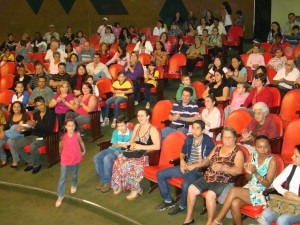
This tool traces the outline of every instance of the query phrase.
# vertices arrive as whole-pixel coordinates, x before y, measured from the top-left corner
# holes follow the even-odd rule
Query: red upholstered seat
[[[172,108],[173,104],[170,100],[162,100],[158,102],[157,102],[153,108],[152,111],[151,124],[157,128],[157,129],[161,129],[165,128],[165,124],[160,121],[170,120],[169,119],[169,115]]]
[[[118,74],[121,70],[122,72],[123,66],[119,64],[114,64],[110,66],[109,65],[109,69],[108,67],[110,73],[112,77],[112,80],[115,81],[116,81],[118,77]]]
[[[146,166],[144,169],[144,177],[150,180],[151,181],[156,182],[157,180],[156,173],[160,170],[171,167],[172,166],[169,162],[170,160],[178,158],[180,155],[181,150],[184,143],[185,138],[186,140],[186,135],[181,132],[174,132],[172,133],[171,133],[165,138],[163,144],[162,142],[162,146],[160,156],[159,163],[158,165],[150,166]]]
[[[167,72],[165,73],[164,74],[164,78],[170,78],[177,79],[181,78],[182,70],[181,72],[182,67],[185,67],[186,65],[186,56],[182,54],[175,54],[170,58],[169,63],[169,67]]]

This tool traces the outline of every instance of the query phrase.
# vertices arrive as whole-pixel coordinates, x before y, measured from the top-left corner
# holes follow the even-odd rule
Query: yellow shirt
[[[120,90],[131,89],[132,87],[131,83],[128,80],[124,80],[126,81],[122,84],[119,84],[121,83],[117,80],[118,81],[115,81],[112,85],[113,88],[117,90]],[[124,95],[126,94],[115,94],[115,96],[119,96],[121,97],[128,98]]]
[[[8,61],[12,61],[13,63],[14,59],[14,55],[12,54],[10,54],[7,58]],[[3,55],[4,57],[4,53],[3,54],[2,53],[0,57],[1,59]]]
[[[157,85],[157,81],[155,80],[149,79],[146,83],[154,85],[155,88]],[[154,73],[154,77],[153,75],[154,78],[159,78],[159,72],[157,69]],[[144,78],[147,79],[148,79],[149,76],[148,71],[144,74]]]

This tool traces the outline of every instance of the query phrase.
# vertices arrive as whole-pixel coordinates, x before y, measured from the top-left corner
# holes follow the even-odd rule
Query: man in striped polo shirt
[[[164,140],[167,135],[173,132],[178,131],[182,132],[186,134],[188,133],[188,128],[191,123],[198,119],[201,119],[199,112],[198,106],[195,101],[191,100],[191,98],[193,94],[193,90],[189,87],[185,87],[182,91],[182,100],[177,101],[173,103],[173,106],[169,116],[169,120],[171,121],[171,124],[167,127],[161,130],[162,137],[162,141]]]
[[[185,141],[180,154],[180,165],[161,170],[157,174],[158,185],[163,199],[162,203],[154,208],[158,211],[162,211],[169,208],[168,213],[170,215],[174,215],[180,212],[184,211],[187,206],[187,199],[188,187],[194,182],[198,179],[202,177],[202,173],[198,170],[201,165],[203,159],[209,156],[210,152],[214,149],[214,144],[211,138],[207,135],[203,133],[205,127],[205,123],[201,120],[195,120],[192,125],[192,135],[188,135]],[[171,178],[185,178],[181,185],[181,193],[180,200],[175,204],[172,198],[170,193],[170,189],[167,181]]]

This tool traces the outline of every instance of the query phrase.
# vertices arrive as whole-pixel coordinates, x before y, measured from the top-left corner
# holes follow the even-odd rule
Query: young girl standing
[[[86,151],[84,143],[81,138],[79,133],[75,131],[76,123],[74,119],[67,119],[65,122],[65,132],[62,136],[60,143],[61,163],[61,174],[57,190],[58,198],[55,205],[56,207],[60,206],[64,197],[65,186],[68,169],[70,167],[72,171],[71,194],[75,193],[77,189],[77,182],[78,168],[80,161],[81,163],[82,157]]]

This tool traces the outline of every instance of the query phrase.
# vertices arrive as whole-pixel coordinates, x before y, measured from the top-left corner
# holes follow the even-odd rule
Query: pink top
[[[249,93],[247,92],[242,96],[239,94],[235,94],[233,98],[232,103],[229,105],[237,109],[240,108],[241,105],[244,104],[245,101],[249,95]]]
[[[69,109],[70,111],[70,108],[69,107],[64,104],[66,103],[60,102],[55,106],[55,113],[58,114],[66,114]],[[69,94],[67,94],[67,95],[64,99],[69,102],[74,99],[74,95],[71,93]],[[59,93],[55,93],[57,94],[54,94],[53,99],[57,100],[57,98],[58,98],[60,94]]]
[[[85,115],[89,115],[87,111],[80,105],[79,105],[76,111],[76,113]],[[94,96],[93,94],[89,94],[91,95],[89,96],[82,102],[86,105],[88,105],[89,101],[92,96]],[[98,110],[97,109],[97,105],[96,103],[94,111]],[[81,95],[80,98],[82,99],[84,95]]]
[[[80,146],[78,132],[74,132],[72,136],[73,137],[69,137],[67,133],[64,134],[62,139],[63,141],[63,143],[61,155],[61,165],[70,166],[75,165],[81,162],[82,158],[81,148]]]
[[[264,58],[261,54],[257,53],[256,54],[252,53],[253,54],[250,54],[248,59],[247,61],[247,65],[249,68],[250,66],[252,70],[254,70],[256,69],[252,67],[254,66],[252,65],[257,64],[260,66],[265,66],[265,63]]]

